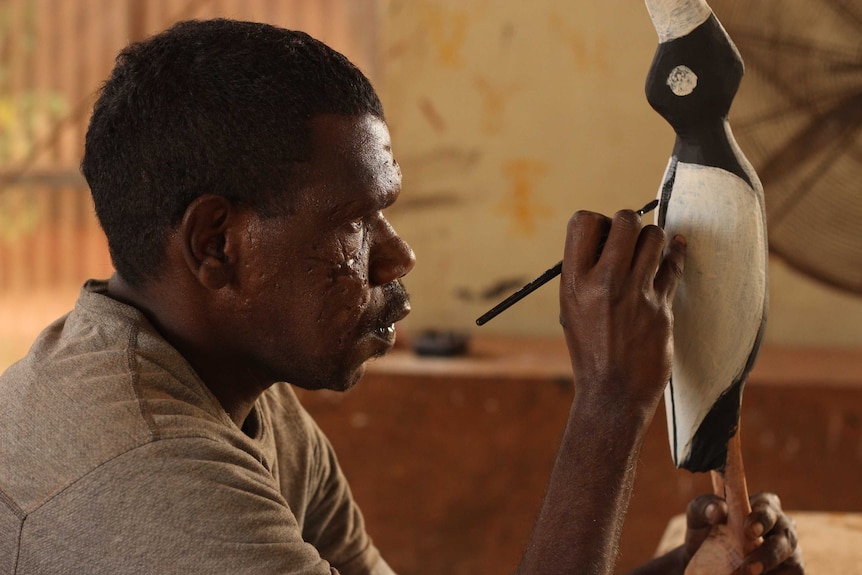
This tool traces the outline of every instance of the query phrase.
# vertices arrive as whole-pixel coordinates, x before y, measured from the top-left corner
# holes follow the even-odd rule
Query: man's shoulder
[[[7,438],[0,446],[0,490],[24,509],[32,508],[112,459],[149,442],[168,437],[197,436],[220,439],[230,421],[180,355],[158,336],[141,315],[96,292],[88,292],[86,286],[75,310],[44,330],[25,357],[0,376],[0,404],[6,406],[0,414],[0,435]]]

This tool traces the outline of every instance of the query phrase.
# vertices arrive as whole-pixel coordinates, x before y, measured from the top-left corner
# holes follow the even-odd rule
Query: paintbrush
[[[562,267],[562,260],[555,265],[508,297],[477,319],[476,324],[480,327],[534,291],[561,273]],[[654,199],[640,209],[635,212],[641,216],[655,209],[659,203],[658,199]],[[601,253],[605,240],[604,238],[599,246],[597,256]]]

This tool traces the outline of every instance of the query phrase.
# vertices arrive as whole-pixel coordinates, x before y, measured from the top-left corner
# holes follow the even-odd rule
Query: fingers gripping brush
[[[561,274],[562,268],[562,260],[555,265],[499,303],[476,320],[478,327],[483,325],[522,299],[540,287]],[[659,200],[655,199],[648,203],[643,207],[635,212],[641,216],[655,209],[659,205]],[[597,256],[601,253],[604,243],[604,239],[599,246]]]

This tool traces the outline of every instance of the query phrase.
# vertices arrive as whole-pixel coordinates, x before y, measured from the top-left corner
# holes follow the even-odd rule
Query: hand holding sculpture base
[[[745,536],[745,519],[751,512],[741,450],[740,433],[738,428],[736,434],[728,441],[727,460],[723,473],[718,471],[711,471],[714,492],[725,499],[728,507],[728,515],[726,523],[713,527],[708,537],[693,557],[685,571],[685,575],[728,575],[737,574],[745,556],[759,546],[760,540],[752,541]]]

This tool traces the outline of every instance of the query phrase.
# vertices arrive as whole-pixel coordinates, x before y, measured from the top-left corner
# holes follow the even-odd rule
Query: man
[[[285,382],[305,388],[347,390],[361,378],[365,361],[386,352],[394,342],[394,326],[410,309],[400,280],[414,266],[414,255],[381,213],[399,196],[401,175],[393,156],[380,102],[366,78],[342,56],[304,34],[258,24],[219,20],[184,23],[123,51],[94,108],[82,164],[117,272],[108,282],[88,281],[73,312],[46,328],[27,356],[0,378],[0,571],[24,575],[48,573],[201,573],[392,574],[371,541],[330,446]],[[592,213],[576,213],[569,226],[561,293],[561,317],[577,377],[577,395],[544,506],[520,570],[524,573],[608,573],[612,566],[640,444],[670,371],[671,301],[683,264],[684,242],[678,237],[666,246],[662,230],[642,224],[631,211],[608,218]],[[752,560],[769,569],[790,557],[794,534],[774,500],[757,500],[750,528],[770,535]],[[647,572],[679,573],[709,524],[723,520],[722,502],[703,498],[691,510],[690,544],[646,567]],[[604,232],[609,237],[598,263],[595,251]]]

